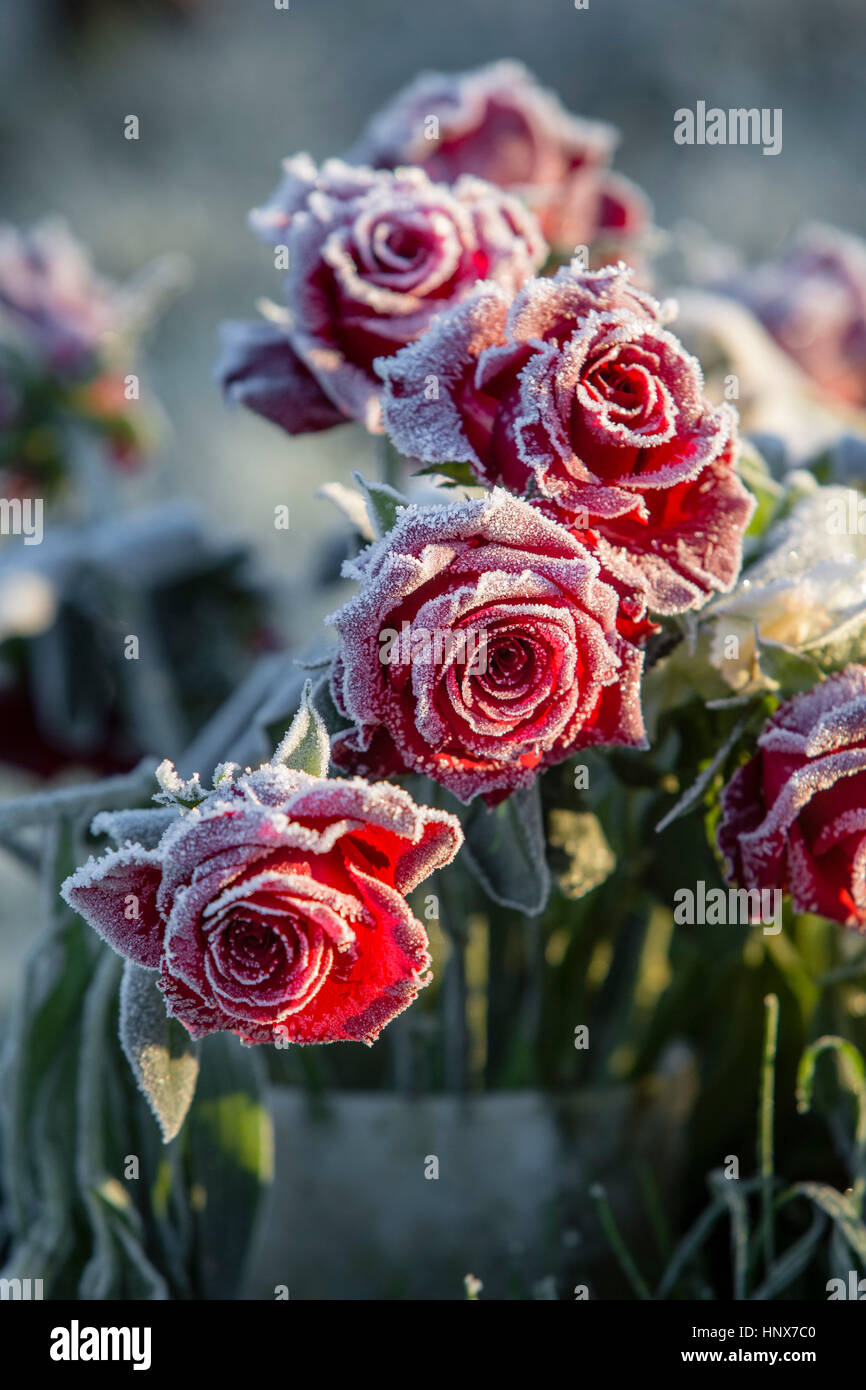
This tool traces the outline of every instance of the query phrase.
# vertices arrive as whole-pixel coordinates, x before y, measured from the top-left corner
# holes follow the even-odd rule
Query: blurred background
[[[252,316],[257,298],[277,292],[270,253],[249,232],[245,213],[271,193],[282,157],[305,149],[318,159],[344,152],[373,112],[420,69],[462,70],[502,57],[519,58],[577,114],[608,120],[622,131],[615,167],[646,189],[663,230],[689,219],[751,258],[770,254],[799,224],[815,218],[865,234],[862,102],[866,12],[861,0],[717,0],[711,7],[671,0],[593,0],[579,11],[570,0],[445,0],[409,7],[401,0],[292,0],[285,11],[269,0],[0,0],[0,219],[23,226],[58,213],[91,251],[98,271],[123,282],[164,252],[183,254],[189,281],[153,330],[142,354],[143,374],[169,421],[156,462],[118,495],[118,509],[169,498],[193,498],[213,532],[243,541],[281,594],[283,631],[294,644],[311,638],[339,593],[315,584],[341,527],[331,507],[314,495],[323,482],[374,469],[372,441],[354,426],[293,440],[249,413],[225,409],[212,378],[219,322]],[[483,1115],[449,1094],[420,1101],[411,1162],[426,1133],[452,1175],[442,1186],[422,1182],[407,1193],[399,1124],[385,1152],[392,1096],[376,1097],[366,1109],[347,1103],[303,1153],[290,1142],[299,1125],[297,1093],[286,1090],[277,1107],[278,1132],[285,1137],[281,1190],[313,1213],[295,1232],[294,1270],[304,1270],[306,1296],[454,1296],[475,1248],[487,1257],[489,1289],[543,1298],[550,1271],[571,1270],[587,1203],[562,1211],[561,1177],[608,1168],[613,1192],[634,1193],[632,1157],[661,1173],[653,1199],[674,1200],[686,1147],[691,1158],[687,1204],[696,1211],[705,1167],[721,1161],[713,1134],[689,1128],[698,1082],[693,1056],[678,1040],[713,993],[706,965],[690,945],[692,1005],[634,1050],[634,1073],[653,1073],[640,1092],[576,1090],[549,1108],[534,1096],[492,1097]],[[767,158],[758,147],[684,148],[673,143],[674,112],[702,100],[708,105],[782,108],[783,152]],[[740,990],[740,935],[711,949],[730,1008],[708,1046],[722,1058],[736,1000],[750,1065],[740,1109],[753,1117],[763,990],[777,984],[758,961],[746,995]],[[9,1009],[39,910],[35,886],[24,868],[4,860],[0,968],[0,1023]],[[629,963],[608,974],[613,948],[602,931],[559,986],[570,1018],[569,988],[598,988],[611,1029],[600,1059],[624,1048],[613,1004],[632,995]],[[266,1230],[252,1292],[260,1296],[286,1276],[285,1220],[273,1219]],[[569,1086],[576,1074],[529,1070],[520,1056],[497,1060],[497,1086]],[[637,1006],[648,1016],[666,987],[666,940],[658,939],[658,979],[645,969]],[[446,1227],[460,1234],[429,1276],[416,1253]],[[32,789],[27,772],[3,772],[3,796]],[[363,1061],[359,1084],[386,1090],[391,1081]],[[316,1261],[329,1241],[340,1254],[340,1275]],[[314,1094],[328,1076],[312,1060],[304,1081]],[[291,507],[290,530],[274,529],[274,507]],[[376,1223],[379,1265],[370,1272],[370,1219]],[[742,1063],[742,1051],[716,1073],[726,1084]],[[124,139],[124,121],[139,118],[140,139]],[[704,1091],[703,1119],[718,1107]],[[793,1077],[784,1075],[789,1111]],[[341,1156],[354,1154],[351,1178]]]
[[[165,452],[165,487],[202,498],[213,518],[243,532],[278,566],[302,567],[331,515],[313,496],[319,482],[362,464],[370,443],[352,429],[292,441],[247,413],[225,411],[210,378],[219,319],[251,316],[255,299],[277,291],[269,254],[245,226],[246,211],[271,193],[283,156],[305,149],[318,159],[345,151],[380,104],[422,68],[463,69],[501,57],[521,58],[574,112],[611,121],[623,132],[615,166],[648,191],[663,229],[687,217],[750,254],[770,253],[798,223],[817,217],[861,233],[866,229],[863,189],[862,65],[866,41],[866,9],[856,0],[722,0],[698,7],[679,0],[591,0],[585,11],[564,0],[447,0],[408,7],[399,0],[293,0],[286,11],[267,0],[3,0],[0,10],[0,177],[3,217],[25,225],[53,211],[66,217],[105,273],[124,279],[160,252],[186,253],[194,281],[159,327],[147,372],[174,428]],[[673,144],[674,111],[701,99],[710,105],[783,108],[783,150],[766,158],[757,147],[684,147]],[[273,531],[273,506],[291,499],[297,521],[289,533]],[[140,140],[124,140],[124,116],[139,116]]]

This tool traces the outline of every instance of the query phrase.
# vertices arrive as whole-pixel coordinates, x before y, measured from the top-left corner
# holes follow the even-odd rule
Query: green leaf
[[[761,671],[779,692],[781,696],[787,696],[813,688],[822,679],[822,668],[809,654],[807,648],[795,648],[760,635],[755,626],[755,643]]]
[[[273,1176],[273,1131],[265,1090],[265,1066],[257,1048],[245,1048],[233,1034],[214,1034],[203,1040],[199,1087],[184,1133],[188,1157],[187,1168],[194,1222],[194,1260],[197,1295],[204,1298],[236,1297],[264,1196]]]
[[[116,1027],[117,987],[122,962],[112,951],[105,949],[83,1003],[76,1094],[75,1172],[93,1238],[90,1256],[81,1272],[78,1287],[79,1299],[131,1298],[166,1299],[171,1295],[167,1281],[146,1255],[144,1247],[145,1227],[129,1188],[119,1180],[119,1156],[112,1144],[120,1118],[116,1112],[117,1095],[111,1070],[119,1058],[116,1047],[108,1043],[108,1026]]]
[[[529,788],[516,792],[491,810],[480,799],[460,813],[466,837],[463,858],[488,895],[500,905],[534,915],[541,912],[546,905],[550,889],[550,876],[546,860],[544,830],[538,781]]]
[[[764,1281],[751,1295],[753,1300],[760,1301],[776,1299],[808,1266],[815,1250],[825,1231],[827,1224],[826,1215],[819,1209],[814,1212],[812,1223],[808,1231],[788,1248],[771,1266]]]
[[[327,777],[330,758],[330,742],[327,729],[313,702],[312,682],[308,679],[305,683],[300,706],[288,731],[276,749],[272,760],[274,764],[282,764],[292,769],[305,772],[316,777]]]
[[[199,1070],[198,1047],[181,1025],[167,1015],[163,996],[157,987],[155,973],[127,961],[124,969],[120,995],[120,1040],[138,1084],[160,1127],[164,1142],[168,1143],[178,1134],[192,1102]]]
[[[468,462],[447,462],[432,465],[418,471],[417,476],[433,476],[441,478],[446,486],[479,487],[479,480]]]
[[[365,480],[359,472],[353,472],[353,478],[363,495],[369,519],[376,537],[380,538],[390,531],[398,519],[398,511],[408,505],[408,499],[401,494],[387,483]]]
[[[794,1185],[786,1195],[801,1195],[812,1202],[830,1217],[862,1264],[866,1267],[866,1226],[858,1217],[847,1198],[834,1187],[814,1182],[802,1182]]]
[[[735,1300],[743,1300],[746,1296],[749,1250],[749,1212],[747,1199],[742,1190],[738,1179],[731,1179],[717,1171],[710,1176],[709,1183],[711,1188],[724,1203],[729,1212],[731,1225],[731,1252],[733,1271],[733,1295]]]
[[[811,1108],[815,1075],[818,1058],[823,1052],[831,1050],[835,1052],[842,1075],[856,1102],[857,1116],[855,1133],[854,1176],[862,1179],[866,1152],[866,1063],[859,1049],[850,1041],[834,1035],[824,1035],[818,1039],[803,1052],[797,1072],[797,1102],[799,1113],[807,1113]]]
[[[784,497],[784,489],[772,476],[765,460],[752,441],[743,439],[737,464],[737,469],[743,481],[756,498],[757,505],[746,534],[751,537],[763,536],[775,518]]]
[[[677,1246],[655,1293],[655,1299],[663,1299],[670,1293],[689,1264],[702,1250],[717,1222],[727,1210],[727,1202],[717,1197],[706,1207],[686,1233]],[[753,1194],[760,1187],[760,1178],[728,1180],[738,1182],[741,1195],[745,1197]]]

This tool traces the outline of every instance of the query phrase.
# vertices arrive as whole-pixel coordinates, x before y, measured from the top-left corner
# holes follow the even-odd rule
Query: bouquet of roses
[[[288,158],[276,193],[250,216],[282,276],[281,303],[265,302],[259,321],[226,325],[217,373],[226,396],[293,435],[348,425],[380,439],[381,476],[331,488],[355,536],[343,574],[356,588],[327,620],[337,641],[308,677],[275,670],[196,746],[217,768],[159,766],[155,808],[136,810],[149,768],[123,786],[108,782],[89,834],[113,844],[81,865],[67,844],[64,931],[79,932],[81,917],[124,961],[119,1008],[120,1041],[167,1140],[178,1134],[193,1101],[201,1039],[216,1032],[277,1049],[341,1042],[369,1043],[432,982],[428,924],[438,922],[440,892],[456,958],[466,946],[466,920],[481,902],[492,935],[538,920],[550,949],[540,966],[552,1021],[538,1020],[538,1079],[553,1085],[580,1080],[573,1027],[557,1012],[555,970],[580,999],[601,903],[631,956],[628,978],[638,990],[641,952],[626,935],[696,924],[734,926],[738,961],[757,948],[802,1001],[803,931],[866,927],[866,529],[860,416],[866,358],[866,279],[863,247],[830,237],[767,273],[688,289],[685,336],[721,348],[720,305],[746,318],[774,361],[784,358],[804,401],[838,422],[834,439],[805,460],[792,439],[743,436],[735,371],[716,392],[678,333],[677,302],[659,295],[651,260],[659,242],[644,193],[610,169],[616,131],[570,115],[516,63],[459,76],[424,75],[395,97],[343,159]],[[810,314],[809,282],[842,285],[807,347],[797,325]],[[630,1044],[637,1070],[656,1045],[645,1016]],[[62,811],[75,825],[99,803],[93,788]],[[413,909],[410,895],[432,874],[436,893]],[[866,1233],[853,1198],[844,1231]],[[257,745],[265,757],[258,767],[238,765]]]

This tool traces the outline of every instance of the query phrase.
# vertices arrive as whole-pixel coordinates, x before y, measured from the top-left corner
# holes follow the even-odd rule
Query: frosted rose
[[[616,586],[577,538],[532,506],[498,488],[482,499],[447,505],[407,506],[390,533],[345,568],[361,585],[360,593],[329,619],[341,636],[331,684],[336,702],[356,728],[335,738],[332,755],[337,764],[377,776],[408,768],[441,782],[465,803],[481,793],[491,804],[532,781],[539,770],[593,744],[645,745],[639,689],[643,658],[638,646],[649,631],[644,597]]]
[[[386,428],[402,452],[428,462],[467,460],[483,482],[500,483],[521,494],[530,487],[554,503],[564,523],[580,531],[607,568],[645,587],[652,610],[670,614],[701,605],[712,592],[729,590],[741,566],[741,538],[755,504],[733,469],[736,417],[730,406],[715,408],[703,397],[700,366],[664,326],[667,315],[657,302],[631,285],[625,264],[587,273],[575,262],[551,279],[531,279],[511,302],[494,286],[481,285],[470,299],[436,323],[424,339],[378,367],[386,385],[383,406]],[[439,383],[433,399],[426,383]]]
[[[565,110],[554,93],[540,87],[530,72],[519,62],[502,61],[462,74],[423,73],[400,92],[372,120],[347,158],[379,167],[419,164],[435,179],[453,183],[461,174],[474,174],[523,197],[539,217],[545,236],[552,244],[573,251],[576,245],[615,238],[619,244],[640,234],[649,222],[649,206],[643,193],[628,180],[607,170],[619,136],[613,126],[576,117]]]
[[[723,794],[718,843],[725,860],[727,880],[749,889],[781,889],[790,893],[796,911],[815,913],[847,925],[866,929],[866,666],[856,664],[781,705],[760,734],[757,754],[734,774]]]
[[[385,1025],[413,1001],[430,977],[426,933],[405,902],[405,894],[453,858],[463,838],[457,820],[446,813],[419,806],[401,788],[359,780],[327,780],[279,766],[266,766],[220,784],[201,804],[171,821],[154,850],[130,842],[88,863],[63,883],[62,895],[117,952],[140,966],[159,971],[167,1008],[195,1037],[219,1030],[232,1031],[248,1042],[320,1043],[347,1040],[372,1043]],[[97,827],[110,830],[123,820],[109,815],[98,818]]]
[[[836,399],[852,406],[866,406],[866,242],[832,227],[814,224],[804,227],[784,250],[774,259],[725,284],[726,289],[746,304],[778,343],[820,387]]]
[[[519,201],[474,178],[459,178],[453,189],[432,183],[422,170],[375,171],[330,160],[319,170],[306,155],[285,161],[283,181],[268,204],[251,214],[252,225],[271,245],[287,247],[289,267],[284,280],[286,311],[281,322],[227,325],[217,372],[229,399],[239,401],[294,434],[320,429],[352,417],[379,431],[379,382],[372,368],[377,357],[389,356],[421,335],[435,316],[468,294],[479,279],[489,278],[511,294],[545,259],[546,247],[535,219]]]

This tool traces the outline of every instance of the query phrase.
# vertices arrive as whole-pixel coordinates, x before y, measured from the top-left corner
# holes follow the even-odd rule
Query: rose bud
[[[319,169],[304,155],[286,161],[283,181],[268,204],[250,215],[254,228],[273,246],[286,248],[289,269],[284,280],[286,311],[274,323],[227,324],[217,374],[229,399],[239,401],[292,433],[303,433],[355,418],[374,432],[381,431],[378,382],[372,364],[418,338],[438,314],[470,293],[479,279],[490,279],[510,294],[542,264],[548,252],[534,217],[519,201],[474,178],[461,178],[453,189],[432,183],[422,170],[375,171],[329,160]]]
[[[468,461],[481,481],[535,493],[553,502],[562,522],[581,533],[606,568],[645,588],[651,610],[667,615],[702,605],[713,591],[729,591],[740,569],[742,537],[755,503],[735,473],[736,415],[730,406],[713,407],[704,397],[700,366],[664,326],[671,311],[631,285],[625,264],[587,272],[575,261],[551,279],[531,279],[512,301],[495,286],[482,285],[461,305],[438,320],[422,340],[377,366],[385,384],[383,410],[387,431],[403,453],[429,463]]]
[[[338,765],[377,776],[408,769],[438,780],[465,803],[481,793],[491,805],[532,782],[538,771],[592,744],[645,745],[639,686],[644,655],[637,646],[650,632],[644,596],[607,580],[597,561],[576,537],[531,505],[498,488],[483,498],[453,504],[405,507],[392,530],[343,570],[361,582],[361,592],[327,620],[338,629],[340,644],[331,679],[335,702],[356,728],[335,737],[332,756]]]
[[[102,814],[93,825],[126,843],[79,868],[61,887],[63,896],[122,957],[157,972],[168,1010],[195,1038],[214,1031],[232,1031],[249,1043],[284,1041],[303,1044],[343,1041],[374,1042],[386,1024],[409,1005],[430,979],[427,936],[404,897],[433,871],[451,862],[463,839],[458,821],[447,813],[417,805],[404,790],[387,784],[371,785],[359,779],[333,781],[274,763],[235,777],[233,768],[219,769],[214,789],[189,810],[175,805],[155,849],[130,840],[125,818],[134,813]]]
[[[501,61],[463,74],[423,73],[399,93],[371,121],[347,159],[389,169],[408,163],[423,167],[431,178],[451,183],[464,173],[475,175],[522,197],[537,215],[548,242],[561,249],[613,238],[623,246],[646,230],[651,214],[644,194],[628,180],[607,170],[619,136],[613,126],[570,115],[553,92],[541,88],[531,73],[519,62]]]
[[[790,893],[796,911],[814,913],[849,926],[866,929],[866,665],[852,665],[808,691],[785,701],[768,721],[759,737],[756,755],[735,773],[722,794],[722,817],[718,831],[718,844],[725,861],[726,880],[747,889],[779,889]]]

